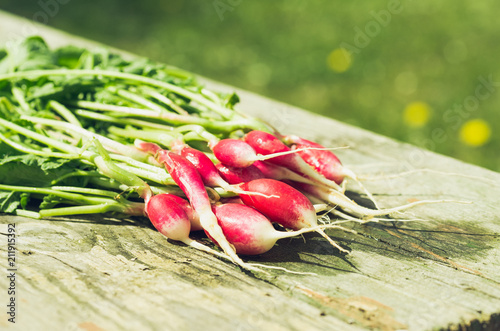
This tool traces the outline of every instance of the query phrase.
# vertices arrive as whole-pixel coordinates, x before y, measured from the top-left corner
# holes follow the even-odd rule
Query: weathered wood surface
[[[1,316],[0,329],[11,330],[323,330],[424,330],[453,328],[496,330],[500,329],[500,174],[438,155],[329,119],[243,91],[238,91],[242,101],[240,109],[252,115],[260,116],[285,133],[293,133],[316,139],[329,146],[351,146],[338,152],[345,163],[361,174],[397,173],[417,168],[423,168],[480,177],[475,178],[426,172],[390,179],[365,182],[382,206],[394,206],[418,199],[444,199],[467,200],[474,204],[447,204],[420,206],[407,215],[427,220],[417,222],[350,225],[358,234],[328,230],[329,235],[352,252],[346,256],[341,255],[318,236],[306,235],[306,244],[300,239],[284,241],[268,253],[250,260],[261,263],[316,273],[316,276],[293,275],[275,271],[267,278],[245,273],[232,265],[166,240],[142,219],[119,220],[102,217],[69,218],[61,220],[37,220],[0,215],[2,275],[7,273],[5,231],[9,223],[15,223],[17,234],[17,309],[16,324],[8,323],[6,313],[8,278],[0,277]],[[33,30],[28,21],[0,12],[0,44]],[[89,46],[96,44],[38,25],[36,31],[54,46],[70,43]],[[221,90],[234,89],[208,80],[209,87]]]

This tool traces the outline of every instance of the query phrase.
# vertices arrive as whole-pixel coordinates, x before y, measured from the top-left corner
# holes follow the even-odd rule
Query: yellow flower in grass
[[[350,67],[352,63],[352,54],[347,50],[343,48],[337,48],[330,53],[327,58],[327,63],[330,69],[339,73],[347,71]]]
[[[416,127],[421,127],[425,125],[429,120],[431,112],[431,108],[427,103],[418,101],[420,102],[413,102],[407,105],[404,111],[404,119],[405,123],[409,126]]]
[[[489,124],[485,120],[481,119],[474,119],[468,121],[463,124],[460,130],[460,137],[461,141],[467,145],[476,147],[481,146],[488,142],[490,138],[491,134],[491,129]]]

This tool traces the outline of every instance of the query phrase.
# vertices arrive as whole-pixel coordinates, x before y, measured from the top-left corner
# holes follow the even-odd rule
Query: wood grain
[[[470,204],[448,203],[420,206],[401,216],[421,220],[413,222],[387,222],[345,225],[353,232],[329,229],[328,234],[352,253],[341,255],[319,236],[309,234],[303,239],[283,240],[271,251],[250,261],[313,273],[317,275],[295,275],[273,270],[270,277],[245,273],[236,267],[212,257],[166,240],[142,218],[122,220],[104,217],[71,218],[34,220],[6,215],[0,215],[0,233],[5,234],[8,223],[15,223],[18,237],[17,254],[18,261],[17,282],[18,319],[16,324],[8,323],[6,318],[0,318],[0,328],[7,330],[328,330],[430,330],[436,329],[467,330],[494,330],[500,327],[500,174],[427,151],[281,103],[202,78],[210,88],[222,91],[237,91],[242,101],[238,109],[253,116],[260,116],[284,133],[293,133],[314,139],[328,146],[350,146],[337,152],[343,162],[362,176],[391,175],[415,169],[431,169],[395,178],[363,181],[382,207],[388,207],[425,199],[448,199],[470,201]],[[0,44],[22,35],[31,23],[0,11]],[[70,43],[91,47],[97,44],[46,27],[36,26],[36,30],[54,47]],[[0,297],[3,305],[7,303],[8,278],[0,276]],[[365,203],[356,184],[350,183],[348,192],[361,203]],[[6,239],[1,235],[2,267],[6,271]]]

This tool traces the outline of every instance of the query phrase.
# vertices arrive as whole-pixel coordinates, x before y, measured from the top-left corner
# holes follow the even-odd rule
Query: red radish
[[[277,197],[267,198],[256,196],[250,196],[243,194],[239,195],[246,205],[253,207],[258,210],[266,216],[272,221],[280,224],[289,229],[298,230],[302,228],[316,226],[316,214],[312,203],[302,194],[291,186],[279,181],[271,179],[259,179],[240,184],[240,187],[245,190],[274,194]]]
[[[241,140],[233,139],[223,139],[213,146],[211,148],[216,158],[222,163],[229,166],[238,168],[242,168],[250,166],[257,158],[257,155],[255,151],[250,145],[245,142]]]
[[[343,166],[341,162],[335,154],[321,145],[311,141],[301,138],[295,135],[282,136],[283,141],[288,144],[293,144],[292,149],[298,149],[298,154],[303,160],[326,178],[336,182],[339,186],[343,182],[346,177],[353,179],[366,194],[370,200],[374,203],[377,209],[379,209],[377,204],[371,193],[362,185],[355,173],[349,169]]]
[[[318,172],[327,178],[334,181],[340,185],[346,176],[351,177],[352,173],[350,170],[345,170],[337,156],[329,150],[323,149],[324,146],[308,140],[299,137],[295,135],[282,136],[282,140],[288,145],[293,145],[293,148],[302,149],[298,153],[302,158],[307,163]],[[306,149],[309,147],[313,147],[315,149]]]
[[[178,205],[183,209],[191,223],[191,231],[198,231],[203,229],[201,226],[198,214],[196,213],[188,201],[183,198],[173,194],[164,193],[166,194],[161,194],[167,196],[172,202],[177,204]]]
[[[157,230],[168,238],[173,240],[180,241],[191,247],[201,250],[220,257],[227,258],[227,256],[189,238],[191,227],[190,221],[183,208],[179,205],[176,202],[175,196],[170,194],[159,194],[150,198],[146,205],[145,210],[151,222]]]
[[[220,174],[222,178],[231,184],[237,184],[250,181],[256,179],[265,178],[264,174],[255,165],[251,165],[247,167],[243,168],[230,167],[224,164],[220,163],[216,165],[216,167]],[[256,161],[257,163],[262,161]]]
[[[231,259],[235,263],[248,270],[261,271],[260,269],[253,267],[242,261],[236,254],[233,247],[229,244],[218,224],[217,219],[211,209],[211,205],[208,195],[201,177],[191,162],[182,156],[166,150],[161,150],[156,155],[157,160],[164,165],[167,171],[180,188],[185,193],[193,208],[199,216],[201,225],[218,243],[223,250]]]
[[[267,197],[252,195],[240,194],[241,198],[246,205],[254,208],[263,214],[271,220],[287,228],[295,230],[300,230],[306,228],[313,228],[318,226],[316,213],[313,204],[300,192],[289,185],[273,179],[259,179],[240,184],[240,186],[244,191],[259,192],[271,197]],[[346,250],[341,247],[325,234],[322,229],[315,230],[328,240],[334,246],[340,250],[346,252]]]
[[[220,205],[215,205],[212,208],[227,239],[235,248],[237,253],[245,255],[255,255],[264,253],[270,250],[279,239],[293,237],[306,232],[316,231],[316,228],[304,228],[300,231],[284,232],[275,230],[270,221],[266,217],[256,210],[245,205],[232,203],[228,203]]]
[[[278,153],[284,153],[284,155],[272,157],[268,159],[268,162],[285,167],[291,170],[309,178],[314,181],[333,188],[337,190],[341,190],[340,186],[333,181],[326,178],[317,172],[312,168],[298,155],[294,153],[288,154],[288,152],[293,152],[290,148],[273,135],[266,132],[254,130],[248,133],[245,137],[245,141],[252,147],[253,147],[256,153],[264,155],[270,155]]]
[[[193,148],[186,146],[179,150],[179,154],[189,160],[196,168],[204,182],[206,186],[214,187],[219,186],[224,188],[228,186],[227,182],[223,180],[212,161],[209,158],[209,157],[202,152]]]
[[[183,208],[178,205],[168,194],[160,194],[152,197],[147,204],[146,208],[146,212],[151,222],[160,233],[173,240],[184,241],[188,238],[191,228],[190,222]]]

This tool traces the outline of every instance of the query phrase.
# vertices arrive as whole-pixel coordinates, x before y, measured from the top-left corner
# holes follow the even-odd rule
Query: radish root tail
[[[320,234],[322,236],[333,246],[338,249],[340,249],[338,250],[347,254],[350,252],[339,245],[328,236],[322,229],[319,229],[315,231]]]

